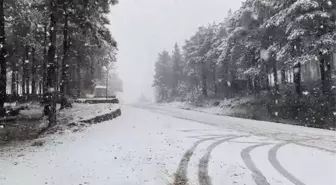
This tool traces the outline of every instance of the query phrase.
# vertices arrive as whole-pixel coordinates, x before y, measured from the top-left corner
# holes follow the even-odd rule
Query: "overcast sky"
[[[151,87],[153,79],[154,65],[158,53],[164,49],[171,52],[176,41],[179,45],[183,45],[185,40],[197,31],[198,27],[210,23],[223,21],[229,9],[235,10],[239,8],[243,0],[120,0],[119,4],[113,7],[110,17],[111,23],[111,29],[113,37],[117,40],[119,47],[117,66],[118,73],[123,81],[124,87],[124,101],[130,101],[137,100],[141,93],[152,96],[152,91]]]

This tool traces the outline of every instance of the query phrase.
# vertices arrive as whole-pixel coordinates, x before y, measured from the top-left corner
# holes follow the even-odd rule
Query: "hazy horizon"
[[[224,0],[210,0],[206,1],[198,0],[167,0],[162,2],[157,0],[120,0],[119,4],[112,7],[112,11],[110,15],[111,26],[110,27],[113,37],[117,40],[119,49],[118,53],[116,66],[124,87],[123,98],[126,102],[136,101],[143,92],[147,98],[153,98],[153,92],[151,87],[153,79],[154,65],[158,53],[163,50],[172,51],[176,41],[180,46],[184,44],[184,41],[197,31],[198,27],[214,22],[220,22],[225,18],[229,9],[235,10],[239,8],[243,0],[234,1]]]

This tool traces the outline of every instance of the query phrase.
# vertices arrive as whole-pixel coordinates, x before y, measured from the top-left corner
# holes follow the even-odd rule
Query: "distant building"
[[[108,97],[115,96],[115,92],[112,92],[110,88],[107,91],[107,87],[102,85],[96,85],[94,88],[94,97]]]
[[[107,87],[105,86],[98,85],[94,87],[94,91],[93,92],[95,97],[107,97]]]

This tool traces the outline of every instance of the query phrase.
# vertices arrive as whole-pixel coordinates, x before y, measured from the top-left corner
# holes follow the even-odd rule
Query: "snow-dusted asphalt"
[[[73,185],[132,185],[136,184],[165,185],[171,184],[182,185],[229,185],[233,184],[258,185],[305,185],[336,185],[336,158],[335,154],[336,132],[300,127],[217,116],[202,113],[152,105],[130,107],[122,106],[122,116],[114,120],[94,125],[83,132],[45,137],[46,143],[43,147],[20,147],[0,149],[0,185],[37,185],[42,184]]]

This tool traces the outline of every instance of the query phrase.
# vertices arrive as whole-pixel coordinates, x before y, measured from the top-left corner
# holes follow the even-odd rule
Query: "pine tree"
[[[157,100],[161,102],[164,101],[168,101],[171,97],[173,89],[173,67],[172,63],[171,58],[168,52],[164,50],[159,55],[157,61],[155,65],[155,70],[154,81],[153,86],[157,88]]]
[[[180,82],[183,81],[183,62],[182,55],[179,48],[178,44],[175,44],[174,49],[172,56],[173,74],[173,96],[178,95],[179,91],[178,87]]]

